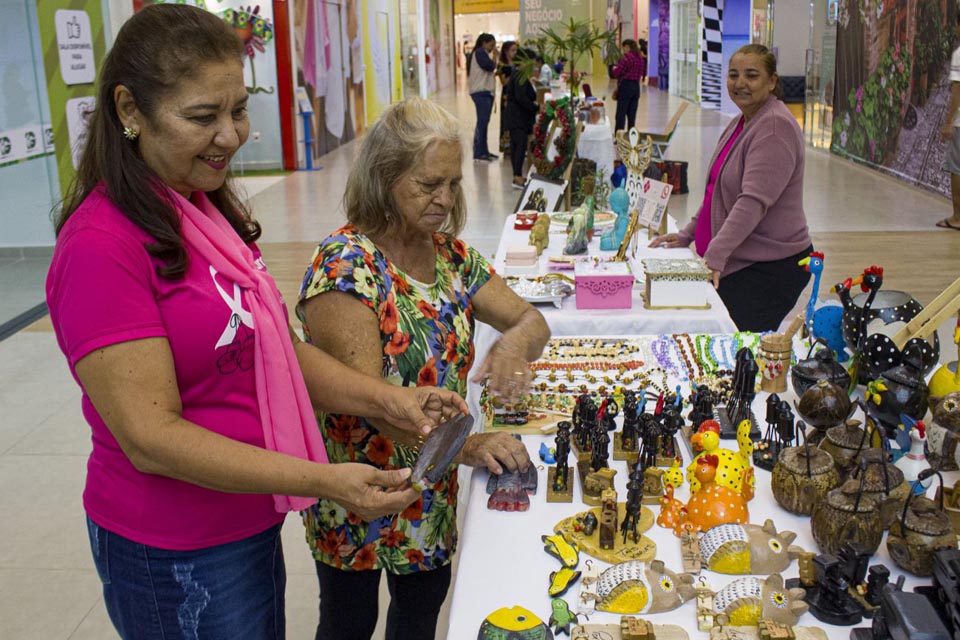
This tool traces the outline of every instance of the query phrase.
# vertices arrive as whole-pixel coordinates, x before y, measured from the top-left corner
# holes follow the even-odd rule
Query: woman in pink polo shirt
[[[248,136],[247,95],[243,78],[244,46],[230,27],[212,13],[182,5],[153,5],[136,14],[122,27],[101,71],[98,97],[83,157],[56,224],[58,239],[47,282],[47,300],[58,341],[83,392],[82,411],[93,432],[84,498],[91,545],[109,616],[122,638],[284,638],[284,570],[279,528],[288,511],[305,509],[322,496],[339,502],[366,520],[401,511],[420,496],[406,484],[408,471],[380,470],[361,464],[329,464],[312,407],[365,416],[422,434],[441,416],[467,410],[457,393],[433,388],[399,388],[359,373],[293,336],[279,291],[267,272],[256,244],[260,229],[227,181],[229,161]]]
[[[763,45],[745,45],[730,58],[727,87],[731,100],[741,109],[741,116],[731,122],[721,136],[712,159],[703,204],[698,214],[679,232],[656,237],[649,246],[688,247],[691,241],[712,272],[713,282],[739,330],[759,331],[776,330],[796,302],[811,275],[796,264],[813,250],[803,207],[804,145],[802,133],[796,120],[781,100],[775,56]]]

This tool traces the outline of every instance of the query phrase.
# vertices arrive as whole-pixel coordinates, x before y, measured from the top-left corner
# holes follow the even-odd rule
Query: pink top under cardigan
[[[728,140],[711,168],[700,213],[711,210],[712,197],[716,182],[723,164],[730,150],[738,138],[743,128],[744,120],[741,116],[734,132]],[[712,227],[709,215],[698,215],[698,221],[696,226],[694,239],[696,251],[699,256],[703,257],[710,243]]]
[[[711,240],[704,257],[708,266],[726,276],[756,262],[769,262],[794,255],[812,245],[803,208],[804,143],[802,133],[795,118],[781,101],[771,96],[745,126],[723,163],[713,192],[710,210]],[[728,126],[721,136],[709,166],[713,165],[737,126],[735,119]],[[692,219],[679,234],[681,244],[687,246],[694,240],[698,216]]]

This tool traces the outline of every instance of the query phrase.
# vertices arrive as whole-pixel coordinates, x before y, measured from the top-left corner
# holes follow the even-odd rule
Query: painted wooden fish
[[[569,543],[561,534],[555,534],[548,536],[543,534],[541,538],[544,543],[544,551],[558,559],[566,567],[573,569],[578,565],[579,559],[578,548],[575,543]]]
[[[574,571],[568,567],[564,567],[550,574],[550,582],[548,590],[549,597],[557,597],[562,596],[581,576],[581,571]]]

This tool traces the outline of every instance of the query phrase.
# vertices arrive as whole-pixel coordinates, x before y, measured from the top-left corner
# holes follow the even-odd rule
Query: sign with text
[[[84,11],[68,10],[60,9],[55,12],[55,26],[61,76],[65,85],[89,84],[94,82],[96,72],[94,60],[92,36],[89,15]]]
[[[662,222],[672,190],[672,185],[643,177],[631,172],[628,177],[624,187],[630,196],[631,208],[638,211],[638,225],[652,229],[658,229]]]
[[[590,18],[590,7],[586,0],[520,0],[520,27],[521,39],[535,38],[542,37],[542,29],[555,28],[561,23],[566,23],[572,18],[576,20],[585,20]]]
[[[459,14],[493,13],[496,12],[511,12],[520,10],[520,0],[455,0],[454,5],[454,13]]]

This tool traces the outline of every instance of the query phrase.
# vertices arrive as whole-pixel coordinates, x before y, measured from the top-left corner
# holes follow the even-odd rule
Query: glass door
[[[810,44],[806,53],[805,72],[804,133],[807,143],[817,148],[829,149],[831,142],[834,85],[835,73],[837,21],[839,8],[839,0],[810,0]]]
[[[400,38],[402,69],[402,77],[403,95],[405,99],[411,97],[420,95],[419,51],[417,29],[418,21],[417,0],[400,0]]]
[[[670,37],[671,51],[670,55],[671,77],[670,87],[672,92],[684,98],[695,102],[699,101],[698,90],[698,57],[700,48],[699,27],[699,0],[673,0],[671,4],[671,24]]]

